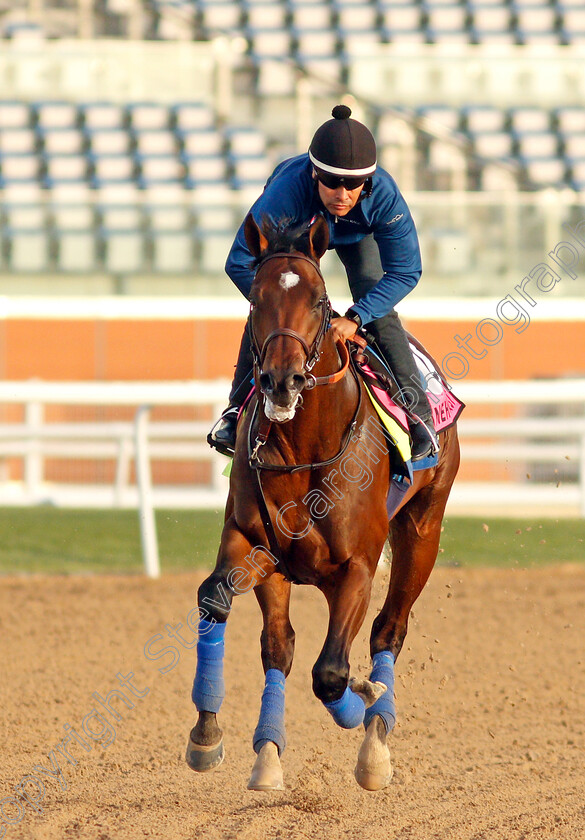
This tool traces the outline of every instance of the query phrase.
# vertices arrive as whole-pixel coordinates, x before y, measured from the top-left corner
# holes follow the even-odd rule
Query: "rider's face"
[[[340,217],[345,216],[357,203],[363,188],[363,184],[351,190],[347,190],[344,186],[340,186],[334,189],[327,188],[321,181],[318,181],[318,190],[320,199],[325,207],[332,215]]]

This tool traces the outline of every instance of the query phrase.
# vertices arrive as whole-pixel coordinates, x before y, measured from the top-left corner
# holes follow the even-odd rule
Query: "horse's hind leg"
[[[312,671],[314,693],[323,703],[338,725],[347,729],[355,728],[363,722],[365,709],[385,690],[383,686],[374,685],[367,680],[361,680],[349,684],[349,654],[352,643],[364,619],[369,602],[374,563],[368,564],[365,559],[354,557],[348,561],[321,587],[328,601],[330,612],[328,632],[324,645]]]
[[[450,441],[447,436],[442,446],[445,451],[450,444],[453,448],[452,456],[447,458],[442,470],[438,469],[433,482],[422,489],[398,512],[390,524],[390,539],[392,550],[392,563],[389,590],[383,607],[373,623],[370,644],[373,666],[370,679],[379,680],[388,685],[388,691],[365,712],[366,737],[359,752],[355,775],[359,785],[370,790],[377,790],[388,784],[392,774],[386,738],[395,723],[393,687],[394,679],[394,663],[402,647],[407,630],[410,611],[425,585],[434,565],[438,552],[443,514],[451,485],[459,463],[456,438]]]
[[[295,635],[289,617],[289,608],[291,584],[279,574],[274,574],[254,590],[263,614],[263,630],[261,636],[262,661],[265,674],[265,685],[258,724],[254,733],[253,746],[257,756],[248,785],[248,789],[263,791],[284,789],[280,757],[285,747],[284,707],[285,679],[290,671],[293,659]]]

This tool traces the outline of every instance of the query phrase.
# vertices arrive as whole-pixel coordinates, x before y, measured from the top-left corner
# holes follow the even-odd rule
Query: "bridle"
[[[330,325],[332,311],[329,297],[325,294],[319,302],[322,307],[321,321],[315,337],[310,346],[301,334],[288,328],[280,328],[273,331],[268,335],[260,347],[254,332],[253,321],[254,304],[251,305],[248,323],[254,359],[254,376],[258,395],[260,397],[259,376],[269,343],[279,336],[288,336],[298,341],[305,353],[305,360],[303,371],[306,377],[305,389],[311,389],[319,385],[334,384],[343,378],[350,367],[354,378],[358,381],[353,365],[350,366],[350,355],[345,342],[337,342],[337,348],[341,361],[341,369],[331,374],[316,377],[310,371],[320,357],[321,347],[325,335]],[[358,400],[354,415],[338,453],[334,456],[321,462],[302,464],[269,464],[260,459],[258,454],[260,449],[267,441],[272,424],[263,413],[258,419],[260,399],[256,401],[253,417],[248,429],[248,458],[249,466],[257,471],[261,469],[283,472],[294,472],[322,467],[333,463],[343,456],[354,434],[361,405],[361,390],[358,382]],[[310,263],[324,283],[324,279],[317,262],[305,254],[279,252],[269,255],[260,261],[256,273],[269,260],[279,258],[299,259]],[[258,420],[254,443],[252,429],[256,426]]]
[[[334,456],[323,461],[303,464],[275,464],[267,463],[259,457],[259,450],[267,442],[272,423],[263,412],[259,412],[260,399],[259,376],[270,343],[275,339],[282,336],[290,337],[300,344],[305,355],[303,370],[306,379],[305,388],[311,389],[318,385],[325,385],[340,381],[345,375],[350,365],[350,355],[345,343],[338,343],[337,347],[342,363],[341,369],[333,374],[316,377],[310,372],[320,356],[323,339],[330,326],[332,311],[328,296],[324,294],[319,302],[321,306],[321,317],[318,330],[310,346],[301,334],[289,328],[274,329],[260,345],[254,332],[253,322],[254,304],[251,303],[248,325],[254,359],[254,375],[258,397],[254,406],[253,415],[248,427],[248,464],[256,478],[254,486],[258,508],[272,554],[280,565],[280,570],[285,578],[295,583],[300,582],[291,571],[282,550],[272,520],[262,484],[261,471],[270,471],[290,474],[324,467],[338,461],[346,452],[355,434],[362,401],[360,384],[353,364],[351,370],[358,386],[358,396],[356,408],[339,450]],[[318,263],[304,254],[279,252],[269,255],[259,262],[256,273],[270,260],[282,257],[309,262],[324,282]]]
[[[340,370],[330,375],[316,377],[310,372],[320,357],[321,347],[325,335],[330,326],[332,311],[329,299],[326,292],[318,302],[321,308],[321,318],[317,332],[310,346],[301,334],[289,328],[278,328],[274,330],[266,337],[261,346],[255,334],[253,324],[254,302],[250,306],[250,315],[248,321],[248,327],[254,360],[255,378],[258,382],[258,373],[262,368],[270,343],[275,339],[281,337],[291,337],[301,345],[305,355],[305,360],[302,371],[306,378],[305,388],[311,389],[318,385],[331,384],[340,380],[345,374],[349,365],[349,354],[344,343],[337,344],[337,349],[341,356],[342,366]],[[305,261],[311,265],[324,283],[324,279],[318,263],[310,257],[299,253],[276,252],[262,259],[257,268],[256,273],[270,260],[278,258],[286,258]]]

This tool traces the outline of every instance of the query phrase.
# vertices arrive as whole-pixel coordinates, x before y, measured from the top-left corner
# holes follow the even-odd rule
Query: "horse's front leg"
[[[193,701],[199,713],[197,723],[191,731],[186,756],[187,763],[194,771],[205,772],[217,766],[223,761],[224,751],[222,733],[216,720],[225,694],[223,675],[224,641],[226,622],[230,612],[233,595],[246,593],[274,569],[274,559],[260,547],[254,548],[237,526],[234,518],[230,517],[225,523],[215,569],[198,589],[198,602],[200,614],[197,650],[197,665],[192,694]]]
[[[330,613],[328,632],[324,645],[312,671],[314,693],[323,703],[338,725],[348,729],[357,727],[363,722],[365,710],[376,701],[386,687],[363,679],[349,682],[349,654],[352,642],[363,622],[370,599],[373,571],[364,559],[355,557],[349,560],[321,587],[328,601]]]
[[[263,614],[263,630],[261,636],[261,647],[262,661],[265,674],[265,684],[258,723],[253,738],[253,747],[257,756],[248,785],[248,789],[261,791],[282,790],[284,786],[280,759],[286,743],[284,720],[285,680],[292,666],[295,636],[289,617],[289,608],[291,584],[279,574],[274,574],[254,590]]]

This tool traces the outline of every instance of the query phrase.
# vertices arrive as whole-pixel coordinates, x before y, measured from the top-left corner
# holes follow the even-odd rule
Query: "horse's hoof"
[[[248,790],[263,791],[284,790],[282,766],[281,768],[277,745],[272,742],[267,742],[260,750],[257,756],[247,788]]]
[[[186,753],[186,761],[190,768],[197,772],[208,772],[221,764],[224,759],[224,753],[223,738],[215,745],[208,746],[196,744],[190,735]]]
[[[352,692],[358,694],[364,701],[366,708],[370,708],[387,690],[387,686],[383,683],[378,681],[373,682],[366,678],[362,678],[352,677],[349,681],[349,686]]]
[[[369,725],[363,742],[358,754],[358,758],[354,773],[357,782],[364,790],[375,791],[383,789],[390,783],[393,773],[390,757],[390,753],[387,745],[385,731],[383,738],[378,727],[377,716],[375,716]]]

